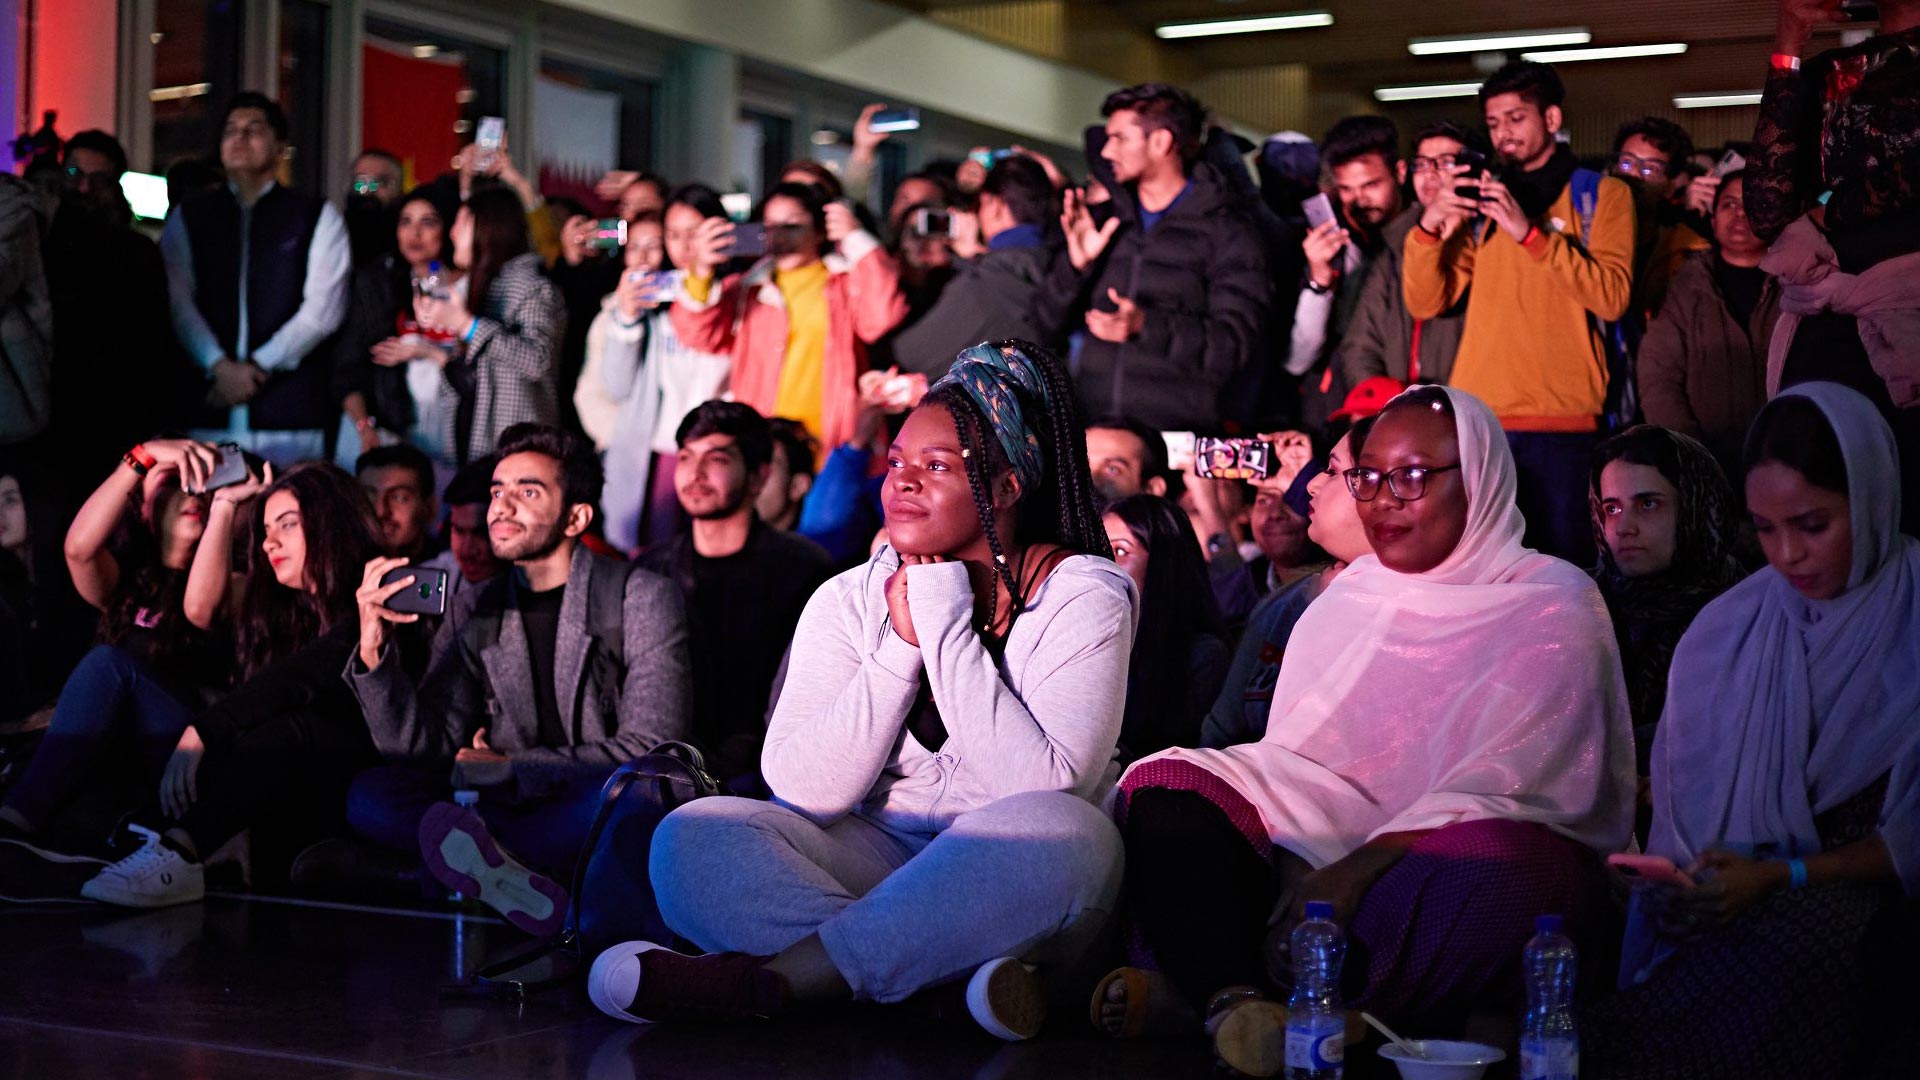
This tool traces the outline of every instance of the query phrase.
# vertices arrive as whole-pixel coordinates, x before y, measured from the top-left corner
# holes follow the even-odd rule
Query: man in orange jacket
[[[1518,466],[1518,502],[1527,522],[1526,542],[1537,549],[1586,565],[1595,557],[1586,506],[1586,475],[1607,393],[1610,327],[1629,309],[1636,224],[1632,194],[1622,180],[1579,172],[1571,151],[1555,139],[1562,126],[1563,84],[1549,66],[1522,61],[1501,69],[1482,85],[1480,97],[1498,160],[1485,176],[1468,176],[1471,165],[1455,165],[1456,183],[1426,207],[1404,250],[1403,285],[1409,311],[1415,319],[1436,318],[1468,294],[1465,326],[1450,383],[1485,400],[1502,421]]]

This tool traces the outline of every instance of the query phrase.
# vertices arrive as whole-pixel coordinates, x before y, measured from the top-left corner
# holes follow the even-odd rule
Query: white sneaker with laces
[[[144,838],[140,849],[101,870],[81,888],[82,897],[125,907],[154,908],[200,901],[205,896],[204,873],[200,863],[190,861],[164,843],[158,833],[137,825],[128,825],[129,829]]]

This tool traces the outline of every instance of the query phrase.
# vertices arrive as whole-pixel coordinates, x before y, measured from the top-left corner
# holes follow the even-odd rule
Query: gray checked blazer
[[[435,637],[426,671],[416,688],[390,640],[378,666],[369,672],[355,651],[345,672],[378,749],[390,758],[449,758],[485,726],[491,747],[510,756],[520,794],[538,797],[589,771],[604,772],[666,741],[686,739],[690,726],[690,677],[686,615],[679,589],[664,577],[598,556],[581,546],[574,551],[559,619],[554,670],[556,697],[568,740],[561,746],[540,745],[527,638],[516,597],[527,585],[516,570],[483,587],[463,590]],[[594,655],[587,622],[593,575],[628,572],[624,596],[622,665]]]

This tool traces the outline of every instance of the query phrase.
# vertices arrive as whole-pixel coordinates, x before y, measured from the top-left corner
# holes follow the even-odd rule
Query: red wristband
[[[1529,230],[1521,240],[1519,245],[1525,248],[1540,234],[1540,228],[1536,225],[1531,225]]]
[[[1770,57],[1770,65],[1772,70],[1782,72],[1796,72],[1801,70],[1803,58],[1783,53],[1773,53]]]
[[[137,444],[127,451],[126,457],[130,463],[137,463],[143,475],[146,470],[150,470],[157,464],[157,460],[150,452],[146,450],[143,444]]]

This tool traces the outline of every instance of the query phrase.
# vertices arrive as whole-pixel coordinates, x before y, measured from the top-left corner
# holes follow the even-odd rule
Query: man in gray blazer
[[[397,762],[362,773],[349,793],[348,819],[359,835],[389,849],[421,851],[428,869],[448,887],[492,904],[521,928],[540,935],[559,929],[567,894],[553,879],[568,876],[598,807],[598,789],[614,768],[662,743],[687,737],[690,713],[688,635],[683,601],[676,586],[661,576],[591,553],[579,539],[591,523],[602,480],[599,463],[584,440],[552,426],[521,423],[500,436],[487,521],[493,553],[514,568],[484,587],[462,591],[437,634],[423,676],[415,683],[389,637],[389,625],[417,619],[385,606],[412,578],[383,585],[380,578],[406,562],[387,558],[369,563],[360,593],[361,640],[345,674],[380,751]],[[471,791],[458,806],[444,801],[453,793]]]

